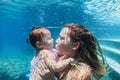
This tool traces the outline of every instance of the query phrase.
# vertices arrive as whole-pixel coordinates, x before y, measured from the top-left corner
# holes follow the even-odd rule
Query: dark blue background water
[[[33,48],[25,42],[28,35],[31,30],[32,26],[44,26],[50,29],[52,33],[54,40],[58,37],[60,31],[63,25],[67,23],[81,23],[85,25],[96,37],[98,39],[105,54],[106,59],[109,64],[110,69],[106,77],[101,80],[119,80],[120,76],[120,69],[119,71],[120,65],[120,59],[119,61],[120,53],[120,35],[119,37],[120,31],[120,1],[116,0],[54,0],[56,1],[50,0],[31,0],[27,1],[23,0],[0,0],[0,52],[0,80],[26,80],[26,74],[29,73],[30,65],[30,61],[32,58],[34,54],[33,53]]]

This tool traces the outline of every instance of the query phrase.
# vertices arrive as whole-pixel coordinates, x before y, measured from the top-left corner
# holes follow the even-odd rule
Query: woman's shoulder
[[[84,63],[80,63],[79,65],[72,66],[72,67],[69,72],[68,75],[68,79],[66,80],[70,79],[68,80],[72,80],[73,77],[75,80],[90,80],[91,78],[91,69],[89,65],[88,67],[88,65]]]
[[[84,63],[80,63],[80,65],[78,66],[76,66],[76,68],[81,74],[83,76],[87,78],[87,77],[91,77],[91,70],[90,66]],[[84,79],[83,78],[83,80],[84,80]],[[86,80],[86,79],[85,78],[85,80]]]

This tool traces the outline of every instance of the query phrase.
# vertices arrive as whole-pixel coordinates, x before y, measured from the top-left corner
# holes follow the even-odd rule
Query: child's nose
[[[58,41],[58,37],[55,42],[56,42],[56,45]]]

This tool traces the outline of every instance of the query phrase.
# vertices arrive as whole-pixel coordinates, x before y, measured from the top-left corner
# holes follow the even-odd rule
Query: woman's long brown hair
[[[89,66],[90,64],[91,70],[92,68],[92,73],[97,80],[104,75],[105,75],[106,71],[105,69],[106,65],[104,64],[106,64],[105,59],[103,55],[102,49],[101,48],[97,40],[92,34],[89,30],[82,25],[78,24],[67,24],[63,27],[70,29],[70,37],[72,42],[80,42],[80,45],[76,53],[75,58],[77,61],[81,61],[87,63]]]

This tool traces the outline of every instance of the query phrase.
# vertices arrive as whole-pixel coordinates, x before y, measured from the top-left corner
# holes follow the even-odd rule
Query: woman
[[[83,25],[75,24],[66,24],[60,33],[60,37],[56,40],[56,50],[58,54],[61,58],[59,59],[66,59],[70,57],[74,58],[75,60],[75,62],[73,64],[69,65],[63,70],[58,73],[57,72],[57,76],[58,80],[87,80],[91,80],[92,76],[93,76],[98,80],[106,73],[105,66],[105,60],[103,56],[103,54],[98,42],[95,37],[91,34],[89,30],[84,27]],[[64,56],[64,57],[61,56],[65,55]],[[101,61],[99,59],[100,57]]]
[[[59,54],[60,60],[63,60],[69,58],[74,58],[75,61],[71,64],[70,64],[63,70],[58,73],[55,73],[55,79],[52,80],[93,80],[93,76],[98,80],[103,76],[104,76],[106,72],[105,67],[106,69],[105,60],[103,54],[98,42],[95,37],[91,34],[89,30],[84,27],[83,25],[77,24],[66,24],[60,33],[60,35],[58,39],[56,41],[56,49],[58,56]],[[43,65],[42,67],[43,69],[41,73],[42,73],[43,77],[45,76],[47,69],[43,68]],[[47,79],[49,80],[49,78]]]

